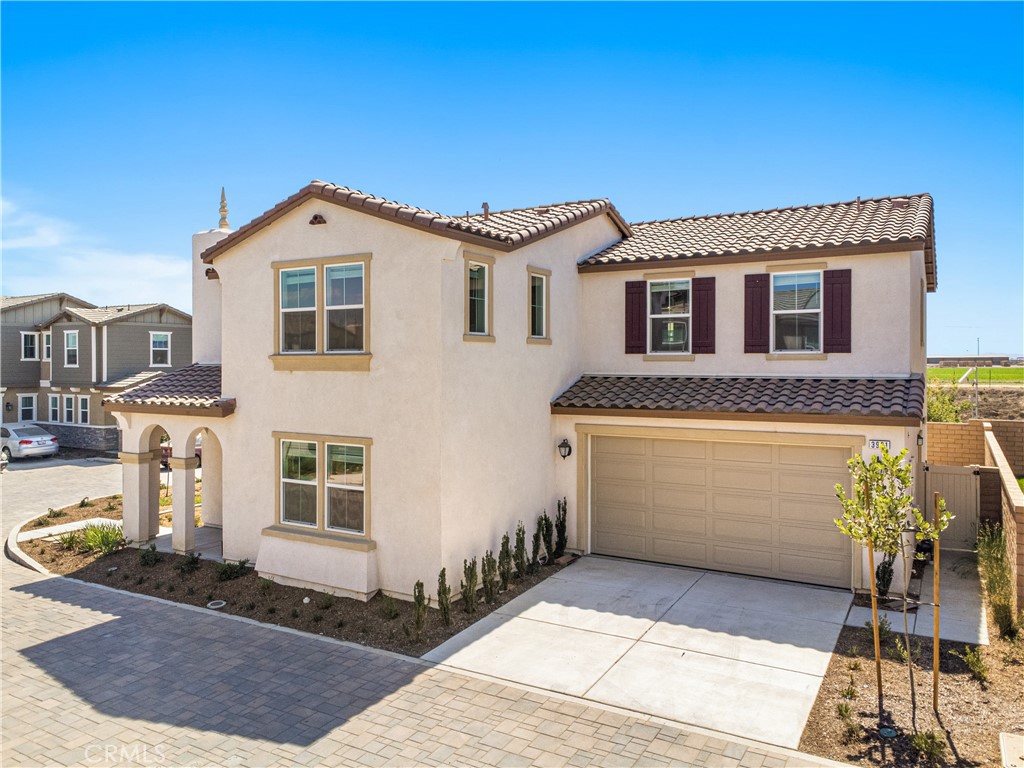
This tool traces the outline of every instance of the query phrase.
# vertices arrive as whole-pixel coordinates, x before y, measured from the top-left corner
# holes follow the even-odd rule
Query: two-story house
[[[125,534],[142,543],[156,535],[158,439],[164,431],[173,437],[175,483],[192,481],[194,438],[204,433],[204,521],[222,527],[224,556],[250,559],[264,576],[365,598],[378,589],[406,597],[418,578],[431,585],[442,565],[457,574],[463,559],[495,548],[502,534],[568,497],[570,546],[575,550],[844,587],[864,584],[863,555],[831,522],[840,513],[833,486],[850,482],[845,462],[854,454],[907,448],[916,469],[924,442],[925,296],[936,288],[932,199],[923,195],[631,224],[605,199],[461,216],[444,215],[315,181],[245,226],[204,232],[194,236],[194,365],[106,400],[124,432]],[[181,552],[194,547],[191,499],[175,497],[173,541]]]
[[[110,451],[119,447],[119,432],[115,419],[100,407],[103,399],[191,362],[191,316],[165,304],[146,304],[98,307],[70,296],[60,293],[23,297],[3,297],[3,355],[4,421],[34,421],[58,437],[62,445]]]

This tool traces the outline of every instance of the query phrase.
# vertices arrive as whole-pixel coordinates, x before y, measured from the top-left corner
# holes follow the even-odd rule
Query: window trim
[[[550,296],[551,270],[527,265],[527,344],[547,345],[551,344],[550,319]],[[543,335],[537,335],[533,334],[533,281],[535,277],[540,278],[543,282]]]
[[[277,487],[275,507],[275,524],[279,529],[300,535],[304,532],[315,533],[325,541],[342,545],[352,543],[361,548],[372,542],[370,537],[372,517],[371,486],[372,438],[274,431],[272,435],[275,442],[275,464],[277,476]],[[363,447],[364,469],[363,487],[364,501],[363,513],[365,530],[361,533],[326,527],[326,455],[327,444],[334,445],[355,445]],[[281,476],[281,458],[282,446],[285,441],[309,442],[317,444],[317,507],[317,525],[313,526],[299,523],[285,523],[282,518],[283,498],[283,480]],[[321,471],[321,455],[324,463]]]
[[[78,330],[67,330],[63,332],[64,334],[64,368],[80,368],[80,339]],[[70,337],[74,337],[75,364],[68,364],[68,351],[73,348],[69,346]]]
[[[271,265],[274,275],[274,287],[273,352],[268,356],[276,371],[346,371],[369,372],[372,357],[371,336],[372,293],[371,288],[371,252],[302,259],[273,261]],[[356,262],[363,263],[363,350],[359,352],[326,352],[326,310],[320,297],[326,298],[325,266],[340,266]],[[307,352],[281,352],[282,327],[280,302],[281,271],[314,267],[316,276],[315,293],[315,350]]]
[[[48,406],[48,421],[51,423],[60,423],[61,407],[60,396],[56,394],[48,394],[47,404]]]
[[[647,279],[646,301],[647,345],[647,351],[644,359],[651,357],[656,360],[662,358],[687,361],[692,360],[693,293],[693,282],[692,277],[672,277],[670,278],[661,278]],[[654,283],[672,283],[685,281],[688,294],[688,313],[652,314],[652,292]],[[687,324],[686,348],[682,350],[658,351],[653,350],[654,340],[654,328],[653,323],[655,318],[678,318],[685,319]]]
[[[52,359],[52,331],[47,331],[42,333],[43,343],[43,354],[42,361],[50,362]]]
[[[276,460],[278,485],[277,504],[277,524],[304,529],[318,529],[321,516],[321,505],[319,495],[319,483],[320,479],[319,464],[319,446],[315,441],[304,439],[297,439],[283,438],[277,441],[277,462]],[[283,476],[282,467],[283,446],[285,442],[299,442],[314,443],[316,454],[314,460],[316,476],[312,482],[307,480],[288,479]],[[300,522],[287,520],[283,517],[284,507],[284,497],[286,484],[314,486],[315,510],[317,522],[312,525]]]
[[[323,318],[323,354],[332,355],[361,355],[366,354],[368,344],[367,321],[368,313],[367,300],[368,296],[367,263],[360,259],[346,261],[332,262],[323,264],[323,297],[324,301]],[[334,309],[351,309],[359,307],[363,312],[363,340],[362,347],[357,350],[328,350],[328,337],[329,331],[328,312]],[[362,271],[362,303],[357,305],[327,305],[327,294],[328,288],[326,271],[332,267],[343,267],[358,263]]]
[[[62,409],[63,423],[75,423],[74,417],[76,412],[74,400],[74,395],[63,395]],[[70,418],[67,417],[70,412]]]
[[[779,356],[787,357],[794,356],[804,357],[825,355],[823,334],[824,330],[824,269],[812,268],[785,270],[775,270],[770,273],[769,286],[769,357],[777,360]],[[777,315],[798,314],[809,314],[815,312],[818,316],[818,350],[782,350],[777,348],[776,343],[775,321]],[[774,299],[776,278],[791,275],[810,275],[815,273],[818,277],[819,307],[815,310],[797,309],[791,310],[776,310]]]
[[[150,367],[168,368],[173,367],[172,354],[172,331],[149,331],[150,341]],[[155,336],[167,335],[167,357],[168,363],[160,364],[154,362],[154,354],[155,350],[154,345]]]
[[[477,253],[463,252],[464,262],[463,270],[464,276],[463,294],[464,314],[464,329],[463,340],[471,342],[495,342],[493,313],[494,309],[493,287],[494,281],[494,266],[496,261],[495,257]],[[484,292],[486,329],[484,333],[470,331],[470,270],[472,266],[481,266],[485,268],[485,285]]]
[[[33,422],[38,421],[37,416],[37,393],[17,393],[18,422]],[[31,418],[27,419],[23,417],[23,401],[27,399],[31,399]]]
[[[91,409],[90,396],[88,395],[78,395],[78,406],[77,415],[79,424],[89,424],[90,422]],[[85,406],[84,411],[83,410],[83,405]]]
[[[40,361],[40,332],[28,332],[22,331],[20,334],[21,338],[20,357],[20,361]],[[27,337],[33,337],[33,342],[34,356],[30,357],[25,357],[25,343]]]
[[[326,531],[361,537],[365,536],[366,520],[367,515],[366,499],[367,459],[367,446],[354,442],[333,442],[328,440],[324,444],[324,529]],[[329,488],[337,488],[360,491],[363,495],[363,530],[359,531],[351,529],[333,527],[329,525],[329,503],[328,492]],[[332,446],[345,447],[359,447],[363,453],[363,484],[358,486],[329,482],[329,469],[328,465],[329,455],[328,449]]]

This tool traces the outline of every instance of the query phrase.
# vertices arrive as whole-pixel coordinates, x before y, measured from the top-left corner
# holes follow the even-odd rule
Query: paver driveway
[[[796,747],[852,601],[849,593],[840,590],[588,556],[571,565],[423,657],[451,667],[655,715],[781,746]]]

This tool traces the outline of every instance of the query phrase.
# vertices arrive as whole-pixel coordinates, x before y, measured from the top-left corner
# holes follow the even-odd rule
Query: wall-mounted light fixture
[[[5,410],[9,412],[13,410],[13,405],[10,401],[5,404]]]
[[[916,438],[917,446],[919,447],[923,446],[924,440],[923,433],[919,431],[917,435],[917,440]]]
[[[567,438],[563,438],[561,442],[558,444],[557,448],[560,455],[563,459],[567,459],[572,453],[572,448]]]

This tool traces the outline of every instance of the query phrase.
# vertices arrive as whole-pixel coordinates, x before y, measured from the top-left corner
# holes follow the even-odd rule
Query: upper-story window
[[[364,304],[363,300],[364,264],[359,262],[347,264],[325,266],[325,291],[326,333],[325,348],[327,352],[361,352],[364,348]]]
[[[75,331],[64,331],[64,363],[65,367],[79,367],[78,347],[79,333],[76,329]]]
[[[549,343],[550,339],[550,270],[528,267],[528,343]]]
[[[52,332],[45,332],[42,334],[43,338],[43,354],[42,359],[45,361],[51,361],[52,343]]]
[[[772,350],[776,352],[822,352],[822,306],[821,293],[822,273],[818,271],[772,274]]]
[[[280,270],[280,336],[281,342],[280,353],[305,353],[316,352],[316,267],[308,267],[299,269]]]
[[[691,293],[691,284],[689,279],[648,281],[649,306],[649,349],[651,353],[687,354],[690,350]]]
[[[171,367],[171,332],[150,332],[150,366],[155,367]]]
[[[39,352],[38,348],[39,338],[39,334],[34,332],[21,332],[21,361],[31,361],[39,359]]]
[[[488,317],[488,286],[489,280],[488,265],[479,263],[471,262],[468,268],[468,333],[485,335],[489,334]]]

